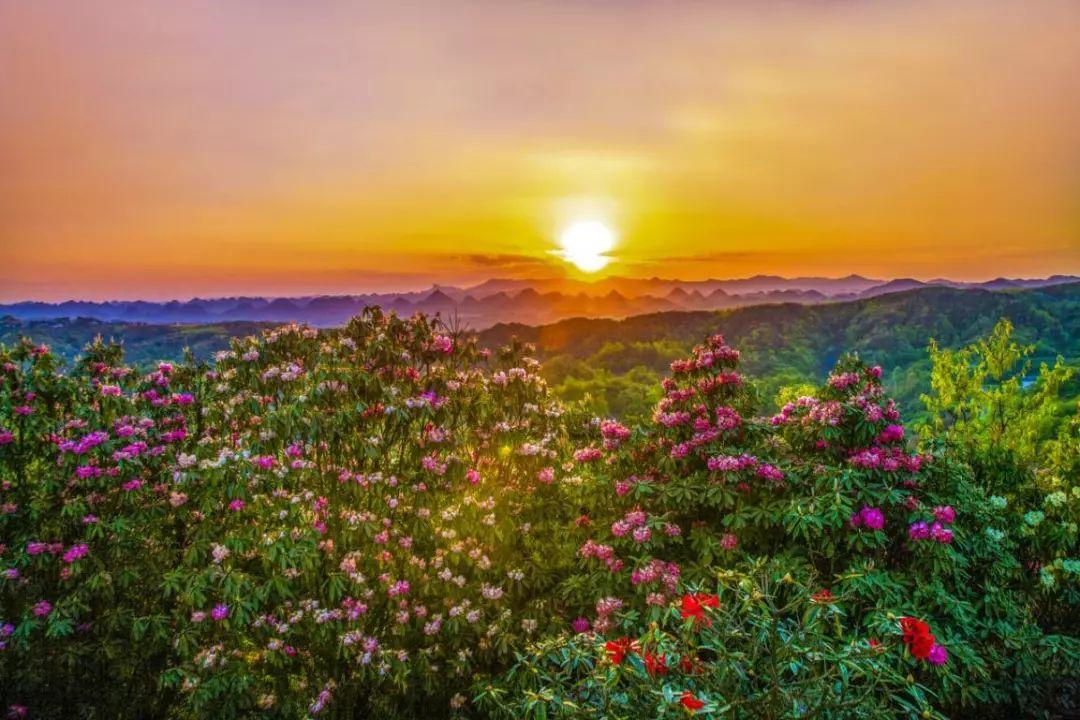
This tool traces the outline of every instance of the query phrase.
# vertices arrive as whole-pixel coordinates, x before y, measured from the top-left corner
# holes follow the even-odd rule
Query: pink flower
[[[270,456],[258,456],[252,459],[253,464],[261,469],[268,470],[273,468],[275,464],[275,459]]]
[[[953,533],[951,529],[944,527],[941,523],[935,522],[930,529],[930,538],[941,544],[948,544],[952,542],[953,538]]]
[[[229,606],[223,603],[219,603],[211,610],[211,618],[215,621],[221,621],[228,617],[229,613]]]
[[[928,656],[929,662],[937,666],[944,665],[948,659],[948,653],[945,647],[936,643],[931,649]]]
[[[579,463],[588,463],[600,459],[602,456],[602,451],[597,448],[587,447],[575,451],[573,455],[575,461]]]
[[[89,551],[87,544],[77,544],[72,546],[63,554],[62,559],[65,563],[70,564],[87,555]]]
[[[246,503],[241,499],[235,499],[229,503],[229,509],[234,512],[238,512],[244,509]]]
[[[452,352],[454,344],[452,338],[442,335],[436,335],[432,341],[432,348],[436,351],[448,354]]]
[[[604,439],[604,445],[605,449],[611,450],[616,448],[631,436],[631,432],[629,428],[613,420],[604,420],[600,426],[601,434]]]
[[[954,509],[950,506],[939,506],[934,508],[933,512],[934,518],[944,524],[950,524],[955,521],[956,514]]]
[[[912,523],[909,527],[909,538],[912,540],[922,540],[930,537],[930,526],[924,521],[919,521]]]
[[[904,429],[902,426],[895,424],[889,424],[878,436],[877,441],[881,444],[895,443],[901,441],[904,437]]]
[[[871,530],[881,530],[885,524],[885,518],[881,510],[875,507],[864,506],[857,515],[861,523],[857,524],[853,522],[857,528],[860,524]]]
[[[784,473],[773,465],[769,464],[762,464],[757,469],[757,475],[764,479],[775,481],[780,481],[784,479]]]
[[[43,617],[47,616],[52,612],[53,606],[48,600],[41,600],[33,606],[32,611],[35,617]]]

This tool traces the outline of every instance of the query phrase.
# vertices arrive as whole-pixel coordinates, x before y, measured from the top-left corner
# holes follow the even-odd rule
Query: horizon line
[[[788,276],[776,274],[758,273],[750,276],[723,278],[712,277],[699,280],[691,280],[653,276],[643,278],[618,275],[607,276],[595,279],[566,277],[534,277],[528,278],[492,277],[471,285],[462,285],[434,282],[424,288],[381,291],[335,292],[284,294],[228,294],[205,296],[195,295],[184,298],[175,297],[158,299],[145,298],[96,300],[72,297],[61,300],[42,300],[30,299],[2,301],[0,306],[25,304],[60,305],[68,303],[104,304],[135,303],[140,302],[162,304],[235,299],[271,300],[284,299],[313,299],[333,297],[394,296],[428,294],[445,289],[455,290],[467,293],[489,283],[503,282],[522,283],[562,282],[591,285],[614,281],[648,282],[686,284],[733,283],[767,278],[790,282],[805,280],[836,281],[858,279],[876,283],[874,287],[898,281],[914,281],[930,285],[937,283],[950,283],[962,285],[979,285],[997,281],[1026,282],[1064,278],[1073,278],[1080,281],[1080,276],[1063,271],[1044,276],[1014,277],[999,275],[979,280],[958,280],[942,276],[922,277],[911,275],[888,278],[875,278],[853,272],[839,276],[815,275]]]

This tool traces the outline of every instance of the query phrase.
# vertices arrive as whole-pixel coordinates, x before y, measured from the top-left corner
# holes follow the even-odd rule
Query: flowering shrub
[[[181,662],[165,679],[183,690],[199,713],[230,714],[256,707],[289,715],[318,714],[332,704],[340,716],[430,707],[433,699],[445,708],[473,671],[503,661],[546,621],[544,572],[536,568],[561,512],[552,486],[562,471],[556,465],[561,436],[560,411],[550,403],[535,364],[518,347],[491,354],[477,349],[471,339],[440,334],[421,316],[407,322],[371,311],[332,336],[290,326],[221,354],[216,367],[205,375],[203,423],[219,431],[200,440],[190,460],[174,471],[172,503],[190,531],[182,564],[165,577],[165,586],[181,608],[176,640]]]
[[[917,452],[881,382],[881,370],[845,357],[821,389],[792,400],[772,418],[758,418],[734,350],[716,336],[673,364],[650,422],[641,428],[588,417],[553,402],[526,347],[517,344],[491,352],[423,315],[406,320],[370,309],[338,331],[289,326],[236,342],[210,365],[191,360],[136,371],[123,365],[119,348],[98,342],[64,372],[48,349],[25,342],[0,354],[0,696],[12,717],[73,718],[564,716],[898,716],[1061,705],[1080,670],[1076,541],[1080,426],[1067,423],[1039,454],[1044,463],[1000,459],[978,443],[959,450],[944,427]]]
[[[119,365],[119,348],[94,345],[70,375],[59,375],[57,361],[47,349],[26,342],[0,354],[0,503],[0,672],[3,696],[31,707],[33,717],[76,717],[109,707],[116,717],[164,713],[175,698],[157,690],[158,675],[167,667],[172,628],[155,581],[180,562],[183,527],[166,502],[171,468],[189,434],[192,396],[184,390],[191,373],[165,365],[143,376]]]
[[[718,571],[714,582],[718,593],[688,593],[669,605],[651,607],[642,615],[627,613],[606,639],[593,631],[562,635],[539,642],[500,682],[482,687],[477,698],[481,708],[498,718],[583,717],[686,718],[689,714],[704,717],[809,717],[827,708],[827,717],[852,718],[891,716],[897,713],[935,717],[927,691],[909,680],[906,669],[894,660],[903,645],[897,624],[881,617],[879,639],[866,638],[852,642],[842,631],[845,620],[840,597],[824,596],[785,573],[783,562],[760,562],[741,570]]]
[[[983,704],[1025,703],[1056,687],[1054,679],[1076,677],[1080,665],[1075,632],[1055,633],[1031,599],[1038,594],[1018,544],[1023,535],[997,535],[994,505],[966,467],[946,454],[912,454],[896,405],[883,394],[880,369],[844,358],[819,392],[790,402],[772,419],[754,419],[747,414],[748,399],[737,371],[738,354],[717,336],[695,350],[692,358],[674,363],[651,427],[581,468],[589,477],[579,486],[576,501],[587,510],[577,524],[581,570],[563,585],[594,629],[607,633],[631,616],[638,621],[627,634],[644,633],[646,620],[672,606],[685,586],[709,586],[719,570],[747,572],[760,557],[781,560],[789,575],[804,583],[820,583],[820,598],[841,598],[847,639],[857,643],[879,635],[887,621],[905,637],[905,652],[892,648],[894,667],[909,672],[936,697],[937,706],[947,710]]]

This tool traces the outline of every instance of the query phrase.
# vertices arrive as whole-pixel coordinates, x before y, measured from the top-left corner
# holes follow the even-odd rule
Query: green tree
[[[1013,454],[1022,462],[1033,461],[1053,433],[1062,387],[1075,373],[1060,356],[1053,366],[1043,363],[1034,375],[1029,357],[1035,350],[1035,345],[1020,345],[1013,339],[1014,327],[1008,319],[1001,319],[989,336],[970,345],[956,350],[942,348],[932,339],[929,346],[931,365],[931,392],[921,397],[930,417],[921,429],[922,439],[945,436],[972,451],[1002,451]]]

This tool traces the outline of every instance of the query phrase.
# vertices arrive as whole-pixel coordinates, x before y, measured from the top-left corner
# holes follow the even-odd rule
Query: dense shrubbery
[[[2,353],[0,369],[0,694],[14,716],[38,717],[666,717],[880,717],[1067,709],[1080,667],[1077,624],[1080,433],[1074,421],[1026,455],[964,440],[988,430],[970,396],[978,383],[935,385],[939,423],[916,455],[875,369],[844,358],[821,390],[795,399],[773,418],[757,418],[733,349],[715,337],[672,366],[650,424],[637,428],[589,418],[555,404],[523,346],[490,351],[422,316],[406,321],[370,310],[339,331],[323,332],[292,326],[236,342],[209,367],[190,360],[140,375],[123,367],[116,347],[96,343],[64,374],[49,351],[26,342]],[[957,425],[950,402],[974,409]]]

